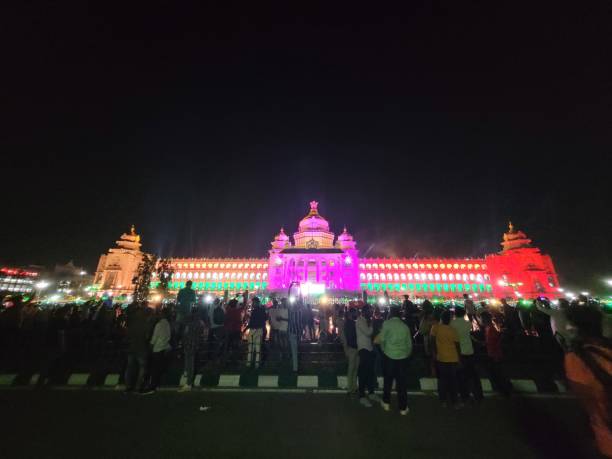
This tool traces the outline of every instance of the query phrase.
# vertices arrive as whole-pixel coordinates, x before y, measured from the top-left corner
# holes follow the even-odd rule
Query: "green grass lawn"
[[[157,458],[197,457],[214,458],[442,458],[597,458],[593,451],[586,417],[573,399],[516,398],[511,400],[489,398],[480,406],[456,410],[442,408],[433,396],[414,396],[409,398],[410,414],[403,418],[396,410],[388,413],[377,407],[366,409],[343,394],[294,394],[263,392],[195,392],[184,394],[164,391],[151,396],[126,395],[112,391],[65,390],[2,390],[0,396],[2,409],[0,458],[36,457],[43,458],[123,458],[134,457]],[[210,411],[200,412],[200,405],[210,406]]]

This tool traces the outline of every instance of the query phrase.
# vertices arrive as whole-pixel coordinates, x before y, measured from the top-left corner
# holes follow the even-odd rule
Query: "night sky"
[[[86,2],[30,3],[12,12],[3,57],[2,187],[0,257],[5,263],[53,265],[73,260],[93,271],[98,259],[133,222],[144,241],[144,249],[165,256],[265,256],[270,242],[281,226],[292,234],[314,198],[337,234],[346,223],[362,254],[386,256],[480,256],[497,250],[509,218],[554,259],[563,284],[602,290],[601,278],[612,277],[610,158],[612,143],[612,15],[609,2],[573,2],[570,8],[557,3],[448,2],[446,6],[417,1],[407,10],[372,9],[317,7],[309,3],[295,3],[299,9],[232,6],[187,6],[180,2],[125,4],[118,8],[88,6]]]

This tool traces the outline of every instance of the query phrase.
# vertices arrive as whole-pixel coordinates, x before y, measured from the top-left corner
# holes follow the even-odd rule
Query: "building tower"
[[[132,294],[134,287],[133,280],[137,273],[139,265],[143,258],[143,253],[140,249],[141,247],[140,236],[136,233],[133,224],[129,234],[124,232],[116,243],[117,247],[109,249],[108,254],[101,255],[94,279],[94,287],[103,292],[108,292],[114,296]]]

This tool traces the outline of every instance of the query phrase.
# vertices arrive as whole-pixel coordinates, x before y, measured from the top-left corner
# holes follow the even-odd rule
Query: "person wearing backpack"
[[[567,311],[567,318],[573,328],[573,334],[568,351],[565,355],[564,363],[566,375],[570,388],[574,392],[588,414],[597,447],[602,455],[606,457],[612,457],[612,347],[609,339],[602,337],[602,313],[593,306],[571,305]]]

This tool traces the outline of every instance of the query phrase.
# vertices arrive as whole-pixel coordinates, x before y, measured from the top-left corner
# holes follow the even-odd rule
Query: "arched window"
[[[406,276],[405,273],[401,273],[400,275],[400,279],[403,281],[406,280]]]

